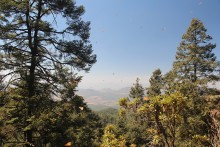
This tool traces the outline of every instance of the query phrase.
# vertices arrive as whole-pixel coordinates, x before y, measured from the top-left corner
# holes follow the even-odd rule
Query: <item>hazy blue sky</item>
[[[196,17],[202,21],[207,29],[207,33],[213,37],[212,42],[218,44],[215,50],[218,60],[220,60],[220,0],[78,0],[76,4],[85,6],[86,12],[83,17],[84,20],[91,21],[91,37],[90,39],[93,46],[94,53],[97,54],[97,63],[92,68],[90,72],[85,74],[79,73],[85,77],[78,87],[83,88],[91,88],[95,89],[110,88],[116,89],[130,86],[133,84],[138,76],[145,87],[148,83],[148,80],[154,70],[160,68],[165,73],[171,69],[177,48],[181,40],[181,36],[185,33],[192,19]]]

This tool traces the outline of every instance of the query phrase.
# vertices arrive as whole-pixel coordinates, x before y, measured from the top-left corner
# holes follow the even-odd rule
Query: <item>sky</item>
[[[117,89],[125,87],[130,87],[135,81],[137,77],[141,79],[141,84],[145,87],[149,85],[148,81],[153,71],[160,68],[164,74],[172,68],[172,64],[175,58],[175,54],[179,45],[182,36],[186,31],[192,19],[197,18],[203,22],[207,30],[207,34],[213,37],[212,43],[215,43],[217,46],[214,51],[219,61],[220,59],[220,0],[78,0],[75,4],[84,6],[86,11],[82,18],[83,20],[91,22],[90,40],[93,46],[94,54],[97,54],[97,63],[93,65],[89,73],[80,72],[79,74],[84,76],[82,81],[79,85],[79,88],[100,89],[106,88]]]

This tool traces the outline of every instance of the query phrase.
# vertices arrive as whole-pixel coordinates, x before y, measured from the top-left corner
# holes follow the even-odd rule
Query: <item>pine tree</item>
[[[71,142],[73,146],[82,147],[89,146],[93,146],[95,142],[101,141],[97,138],[101,135],[101,128],[102,128],[99,117],[91,111],[83,100],[82,96],[76,96],[72,99],[54,102],[52,107],[44,110],[39,117],[34,120],[33,124],[35,128],[35,134],[37,134],[36,146],[48,145],[55,146],[63,146],[67,142]]]
[[[143,86],[139,83],[140,79],[138,77],[136,80],[136,83],[134,83],[130,90],[130,93],[129,94],[130,98],[136,99],[135,98],[142,101],[143,99],[144,94],[144,90]]]
[[[192,82],[196,82],[202,84],[206,84],[209,82],[211,82],[219,80],[219,76],[215,73],[219,70],[219,64],[214,53],[213,54],[213,50],[216,46],[217,45],[211,43],[210,40],[211,42],[212,37],[206,34],[206,29],[203,24],[199,19],[193,19],[186,33],[182,36],[182,40],[176,54],[176,60],[173,65],[174,69],[174,70],[178,75],[180,79],[180,80],[187,79],[188,79]]]
[[[138,77],[136,81],[131,88],[129,96],[131,98],[123,98],[119,99],[120,110],[119,111],[119,120],[117,123],[118,131],[119,135],[123,135],[126,139],[127,144],[132,145],[130,144],[135,144],[138,146],[145,146],[147,142],[146,139],[146,134],[147,118],[143,115],[142,114],[142,110],[144,109],[145,105],[143,107],[144,102],[143,100],[144,94],[144,90],[143,86],[139,83],[139,79]],[[122,132],[125,131],[124,133]]]
[[[173,65],[173,71],[169,72],[166,77],[168,87],[171,92],[178,91],[182,93],[186,97],[189,99],[188,104],[188,110],[184,114],[184,124],[182,124],[179,131],[182,132],[180,138],[184,140],[188,140],[187,143],[191,146],[206,146],[210,145],[210,140],[209,135],[211,131],[210,129],[210,125],[208,121],[211,120],[210,113],[209,103],[211,103],[207,101],[207,95],[213,95],[215,92],[215,90],[208,87],[208,83],[219,81],[219,77],[218,73],[220,65],[216,58],[215,54],[213,53],[213,49],[217,46],[209,41],[211,41],[212,37],[206,34],[206,30],[202,22],[197,19],[193,19],[186,33],[182,36],[182,40],[176,54],[176,59]]]
[[[147,94],[150,98],[151,97],[157,96],[161,94],[161,92],[163,85],[163,79],[161,74],[161,70],[159,69],[158,69],[154,71],[152,76],[151,77],[149,81],[150,83],[150,85],[147,89]]]
[[[70,73],[75,69],[88,71],[96,61],[96,56],[92,52],[92,47],[88,39],[89,39],[90,22],[86,22],[81,19],[81,17],[85,11],[83,6],[77,6],[73,0],[15,0],[0,0],[0,41],[1,39],[0,50],[1,81],[4,81],[7,77],[11,78],[7,84],[10,88],[12,85],[21,89],[17,83],[23,82],[22,89],[26,90],[24,97],[25,103],[26,120],[30,120],[35,114],[34,106],[40,102],[38,98],[38,90],[47,87],[48,92],[55,94],[59,93],[60,79],[56,77],[57,71],[60,67],[63,69],[68,68]],[[33,133],[33,129],[30,127],[24,130],[24,138],[26,142],[26,146],[29,146],[34,143],[32,137]],[[30,125],[30,121],[24,121],[29,123],[24,128]],[[58,23],[58,22],[62,22],[62,26]],[[57,21],[58,18],[62,20]]]

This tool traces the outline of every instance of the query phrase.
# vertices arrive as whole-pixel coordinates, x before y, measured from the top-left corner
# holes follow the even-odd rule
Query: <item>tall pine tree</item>
[[[27,146],[33,145],[33,130],[30,126],[30,120],[35,114],[34,107],[39,104],[38,93],[38,89],[44,89],[46,86],[48,91],[55,94],[59,94],[60,80],[56,75],[59,68],[63,69],[67,68],[70,73],[75,69],[88,71],[96,61],[96,57],[93,53],[92,47],[89,41],[90,22],[83,21],[81,17],[85,11],[83,6],[76,6],[75,1],[71,0],[0,0],[0,52],[1,80],[5,82],[5,79],[10,78],[7,84],[9,87],[13,85],[14,86],[25,90],[25,95],[22,96],[24,100],[27,125],[24,128],[24,138]],[[25,83],[21,86],[19,87],[20,83]],[[62,21],[62,25],[58,24]]]
[[[194,83],[196,82],[199,84],[206,84],[213,81],[219,80],[219,76],[215,73],[219,70],[219,63],[217,62],[215,54],[214,55],[213,50],[216,46],[216,45],[211,43],[210,40],[211,42],[212,37],[206,34],[206,29],[203,24],[200,20],[196,18],[192,20],[190,25],[186,33],[182,36],[182,40],[176,54],[176,59],[173,65],[174,69],[178,75],[180,79],[180,80],[187,79]]]
[[[209,87],[208,84],[214,82],[219,81],[219,71],[220,65],[216,58],[215,54],[213,53],[213,49],[217,46],[211,43],[212,37],[206,34],[206,29],[201,21],[197,19],[193,19],[186,33],[182,36],[182,40],[176,54],[176,59],[173,65],[173,71],[166,75],[167,80],[172,79],[172,84],[168,83],[169,87],[174,91],[180,91],[183,95],[189,99],[188,104],[189,108],[184,114],[184,123],[179,131],[183,132],[181,136],[185,141],[190,135],[191,137],[187,142],[194,146],[193,144],[206,146],[211,143],[210,140],[211,128],[209,120],[213,119],[210,115],[211,110],[209,106],[209,102],[208,98],[212,95],[216,95],[216,90]],[[187,130],[186,133],[182,131]]]

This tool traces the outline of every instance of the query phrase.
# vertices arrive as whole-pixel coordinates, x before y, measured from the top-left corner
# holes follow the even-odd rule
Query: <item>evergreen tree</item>
[[[143,86],[139,83],[140,79],[138,77],[136,80],[136,83],[134,83],[130,90],[129,97],[134,99],[137,98],[137,99],[142,101],[144,96],[144,90]]]
[[[91,111],[84,102],[82,97],[76,95],[72,100],[71,98],[68,102],[66,101],[59,101],[54,103],[53,109],[45,109],[42,113],[38,118],[34,120],[33,125],[36,131],[35,132],[37,135],[36,145],[39,146],[47,145],[56,146],[64,146],[64,143],[71,142],[73,146],[84,147],[91,146],[95,146],[95,143],[100,143],[100,139],[101,133],[101,129],[102,127],[98,116]]]
[[[120,108],[119,113],[119,119],[117,123],[118,130],[118,134],[121,135],[123,135],[126,139],[127,146],[128,145],[136,144],[138,146],[145,146],[147,142],[146,139],[146,133],[147,119],[141,112],[144,106],[142,106],[144,103],[143,99],[144,95],[144,89],[140,83],[138,77],[133,87],[131,88],[130,93],[129,95],[131,99],[127,98],[121,98],[119,101]]]
[[[58,68],[67,69],[70,74],[75,69],[88,71],[96,61],[96,56],[92,52],[92,47],[89,41],[89,29],[90,22],[86,22],[81,19],[81,17],[85,11],[83,6],[77,6],[73,0],[16,0],[18,1],[10,0],[0,0],[0,41],[1,39],[0,48],[0,54],[1,72],[1,81],[4,81],[7,77],[11,78],[7,84],[9,87],[12,86],[26,90],[18,92],[23,94],[24,107],[23,111],[25,116],[24,124],[26,124],[20,132],[24,132],[24,138],[27,147],[33,144],[33,128],[31,128],[31,121],[26,121],[32,119],[35,114],[35,106],[39,105],[40,99],[38,90],[47,87],[46,89],[49,93],[58,94],[60,85],[60,79],[56,77]],[[63,26],[55,28],[55,26],[59,26],[57,18],[62,19]],[[23,83],[20,87],[17,83],[21,83]]]
[[[186,33],[182,36],[182,40],[176,54],[176,59],[173,65],[175,71],[180,79],[181,80],[185,79],[189,79],[192,82],[196,82],[200,84],[206,84],[209,82],[211,82],[219,80],[219,75],[215,74],[219,68],[219,63],[217,62],[215,54],[214,55],[213,50],[216,46],[216,45],[211,43],[210,40],[211,42],[212,37],[206,34],[206,29],[203,24],[199,19],[193,19]]]
[[[148,97],[152,97],[157,96],[161,94],[161,92],[163,85],[163,79],[161,74],[161,70],[159,69],[158,69],[154,71],[152,76],[151,77],[149,81],[150,82],[150,86],[147,88],[147,93]]]
[[[208,88],[208,83],[215,82],[219,80],[218,69],[219,71],[219,64],[213,51],[216,46],[209,41],[213,38],[206,34],[206,30],[202,22],[197,19],[193,19],[186,33],[182,37],[182,41],[179,46],[176,55],[176,59],[173,65],[173,71],[170,71],[165,77],[166,89],[167,93],[172,93],[178,91],[190,100],[187,102],[188,108],[184,113],[184,123],[180,127],[179,131],[181,132],[180,138],[184,141],[191,146],[207,146],[211,144],[210,140],[209,135],[211,131],[211,127],[209,121],[213,119],[210,116],[210,108],[207,99],[207,95],[211,95],[216,94],[216,90]]]
[[[169,93],[174,93],[176,91],[176,87],[178,87],[179,83],[178,79],[177,81],[177,76],[176,72],[173,71],[175,70],[170,70],[170,71],[166,73],[163,77],[164,87],[163,85],[164,91],[167,95]]]

